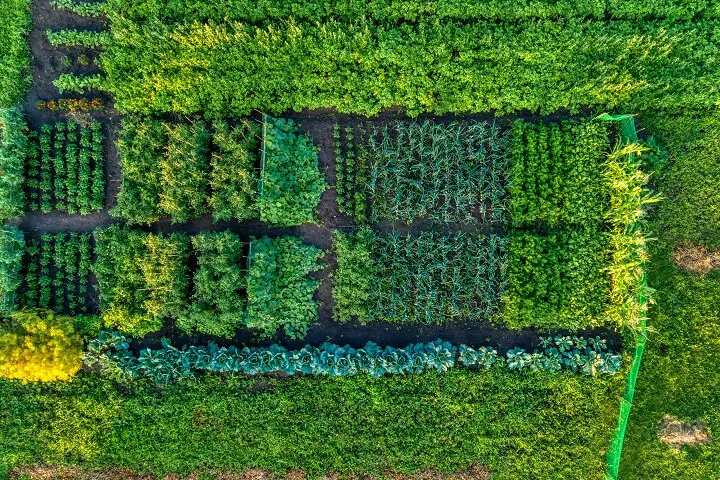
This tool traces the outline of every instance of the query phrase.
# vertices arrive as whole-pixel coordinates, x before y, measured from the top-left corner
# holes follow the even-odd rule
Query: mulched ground
[[[312,276],[322,281],[315,297],[320,302],[319,323],[311,328],[305,340],[292,341],[283,335],[260,343],[249,330],[240,331],[231,341],[204,336],[189,337],[176,330],[170,321],[163,330],[135,343],[136,348],[157,345],[162,336],[170,337],[176,345],[214,341],[223,344],[265,344],[276,342],[291,348],[298,348],[305,344],[318,345],[326,341],[360,347],[370,340],[382,345],[403,346],[411,343],[432,341],[437,338],[470,345],[493,345],[502,353],[515,346],[530,348],[537,346],[539,334],[567,332],[539,332],[529,329],[517,331],[500,328],[488,322],[476,323],[455,323],[443,325],[404,325],[376,322],[366,325],[351,323],[340,324],[332,321],[332,288],[330,276],[337,265],[331,252],[333,229],[353,229],[353,219],[338,212],[335,190],[331,189],[323,194],[318,212],[319,225],[307,224],[290,228],[272,228],[260,221],[232,222],[214,222],[209,215],[184,224],[174,225],[167,219],[142,229],[156,233],[183,232],[192,234],[203,231],[230,230],[245,240],[261,236],[297,235],[305,242],[329,251],[322,259],[328,267]],[[33,86],[24,108],[32,127],[38,130],[43,123],[65,120],[65,114],[57,112],[40,111],[35,107],[38,101],[56,99],[61,96],[51,82],[63,72],[93,73],[98,70],[94,65],[65,67],[62,60],[64,55],[74,59],[81,54],[95,59],[98,53],[85,48],[54,48],[47,40],[44,30],[69,28],[98,30],[105,27],[105,20],[80,17],[51,7],[48,0],[36,0],[33,4],[33,27],[29,40],[33,57]],[[48,214],[32,211],[17,223],[23,230],[36,234],[47,232],[89,232],[117,221],[108,213],[115,203],[121,180],[121,171],[115,146],[121,116],[112,106],[112,98],[102,93],[92,92],[84,98],[102,98],[107,106],[105,111],[92,113],[93,118],[103,123],[108,137],[105,162],[106,188],[106,209],[86,216],[55,212]],[[358,116],[339,114],[329,109],[292,113],[286,116],[299,124],[302,131],[310,133],[315,143],[321,147],[319,163],[329,185],[335,184],[333,127],[335,123],[352,124],[365,120]],[[437,226],[423,221],[409,225],[384,223],[375,227],[384,232],[416,233],[423,230],[434,229],[445,232],[462,231],[497,233],[494,230],[466,224]],[[466,116],[420,116],[443,122],[461,118],[487,121],[505,125],[517,118],[540,119],[538,115],[526,114],[496,118],[491,114]],[[580,334],[607,336],[611,348],[619,348],[622,339],[616,331],[607,329],[588,329]],[[407,118],[401,110],[383,112],[373,121],[381,124],[393,119]],[[545,119],[563,120],[571,116],[559,113]],[[81,98],[81,95],[64,95],[65,98]]]

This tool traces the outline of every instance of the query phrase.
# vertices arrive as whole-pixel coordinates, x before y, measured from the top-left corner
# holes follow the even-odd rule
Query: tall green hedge
[[[23,215],[25,208],[24,177],[25,162],[28,152],[28,141],[27,132],[28,128],[22,115],[18,110],[14,109],[0,109],[0,169],[1,173],[0,178],[0,223],[4,222],[11,218]]]
[[[30,0],[4,0],[0,5],[0,51],[3,55],[0,55],[0,108],[11,108],[23,99],[30,82],[30,50],[26,36],[29,32],[31,25]]]

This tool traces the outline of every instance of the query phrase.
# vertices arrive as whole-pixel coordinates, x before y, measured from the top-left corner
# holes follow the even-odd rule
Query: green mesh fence
[[[607,461],[606,480],[618,480],[623,444],[631,410],[636,384],[640,369],[641,363],[647,340],[647,329],[646,318],[641,318],[639,325],[639,329],[636,335],[636,344],[634,356],[623,397],[621,398],[618,424],[612,439],[610,448],[607,455]],[[619,123],[620,134],[622,141],[629,143],[638,141],[637,133],[633,115],[614,115],[604,114],[597,118],[604,121],[615,121]],[[643,312],[649,300],[646,295],[647,287],[646,266],[643,262],[638,295],[638,302]],[[631,160],[634,160],[634,154],[631,154]]]

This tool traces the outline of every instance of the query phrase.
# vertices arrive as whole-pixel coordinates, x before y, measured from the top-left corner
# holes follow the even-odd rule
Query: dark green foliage
[[[489,468],[496,479],[603,480],[604,458],[617,418],[617,404],[623,385],[622,375],[587,377],[571,373],[528,372],[521,375],[499,366],[479,372],[456,368],[450,372],[376,378],[364,376],[337,378],[295,376],[291,378],[221,378],[209,375],[165,387],[158,393],[157,385],[139,385],[120,394],[114,381],[82,373],[73,383],[30,386],[0,381],[0,430],[4,433],[0,442],[0,457],[10,466],[33,463],[81,463],[87,468],[114,467],[142,468],[146,473],[187,475],[192,470],[261,468],[280,474],[296,468],[315,478],[331,471],[381,476],[391,470],[413,474],[430,468],[449,473],[477,465]]]
[[[44,214],[56,210],[63,210],[69,213],[86,215],[104,208],[104,192],[105,186],[103,146],[104,136],[100,122],[93,122],[88,126],[81,126],[73,122],[59,122],[54,124],[43,125],[37,138],[33,136],[31,140],[26,173],[29,190],[29,207],[33,210],[40,209]]]
[[[0,109],[0,170],[2,174],[0,178],[0,224],[11,218],[20,216],[24,213],[25,195],[23,190],[24,180],[24,167],[29,148],[28,141],[28,128],[21,113],[15,109]]]
[[[607,238],[597,231],[572,230],[544,235],[516,230],[510,233],[507,258],[507,287],[503,297],[502,322],[509,327],[517,329],[532,326],[538,328],[564,328],[572,330],[604,324],[606,320],[603,314],[608,305],[609,275],[605,269],[609,262]]]
[[[161,185],[160,164],[164,156],[164,150],[167,143],[166,130],[161,122],[150,118],[143,118],[131,116],[127,116],[123,118],[117,146],[122,168],[122,186],[117,199],[117,206],[111,211],[112,215],[124,218],[132,223],[152,223],[160,219],[162,215],[159,204],[159,197]]]
[[[341,112],[376,114],[383,108],[402,107],[414,115],[424,112],[436,113],[537,111],[544,113],[565,109],[576,112],[583,106],[620,110],[711,108],[720,102],[715,86],[718,43],[714,21],[672,22],[653,20],[638,22],[575,19],[504,22],[424,21],[396,24],[359,17],[347,22],[331,18],[317,22],[292,19],[268,26],[231,22],[204,22],[163,25],[158,21],[115,22],[113,40],[102,54],[102,66],[108,78],[101,83],[116,97],[116,105],[122,112],[187,114],[201,112],[216,118],[244,115],[256,110],[274,113],[294,110],[336,107]]]
[[[231,338],[243,324],[246,299],[244,292],[247,282],[244,267],[245,252],[244,245],[237,236],[229,232],[199,234],[192,238],[193,251],[197,261],[197,269],[193,276],[194,290],[187,311],[177,318],[177,325],[183,330],[189,333],[195,332]]]
[[[163,212],[171,217],[172,221],[182,223],[209,213],[209,206],[207,200],[209,189],[209,175],[210,165],[209,150],[210,134],[204,122],[197,122],[166,125],[167,145],[165,155],[160,162],[160,201],[159,205]]]
[[[318,166],[318,156],[319,148],[313,145],[311,137],[306,134],[298,134],[296,125],[292,120],[278,119],[267,119],[264,126],[263,161],[258,205],[261,220],[277,226],[288,226],[314,222],[316,218],[316,210],[322,194],[327,186]]]
[[[338,269],[334,275],[335,318],[339,321],[348,321],[356,317],[362,322],[374,320],[408,323],[439,323],[462,319],[478,321],[492,318],[497,312],[499,299],[504,287],[505,253],[505,241],[502,237],[471,234],[444,235],[430,232],[423,233],[418,236],[375,235],[367,228],[353,235],[336,233],[334,243],[337,253]]]
[[[272,336],[279,328],[283,328],[286,334],[292,338],[302,338],[310,325],[318,320],[317,304],[313,299],[313,295],[318,286],[318,281],[307,277],[308,274],[323,268],[317,262],[323,255],[323,251],[313,246],[304,245],[298,238],[285,236],[273,239],[266,237],[251,242],[247,280],[248,303],[247,308],[247,326],[258,330],[262,336]]]
[[[510,199],[509,206],[512,225],[516,227],[540,226],[546,228],[555,228],[563,226],[577,226],[596,228],[603,222],[608,206],[608,192],[603,182],[604,163],[610,148],[606,122],[586,121],[579,123],[547,124],[542,123],[532,124],[517,120],[512,130],[511,165],[508,177]]]
[[[103,15],[106,4],[105,1],[68,0],[52,0],[49,4],[58,9],[62,9],[71,11],[76,14],[81,16],[96,17]]]
[[[102,314],[106,326],[117,326],[119,330],[137,336],[158,330],[164,318],[175,318],[184,311],[189,292],[190,274],[188,264],[190,249],[190,240],[186,235],[177,233],[166,237],[131,230],[115,225],[95,232],[97,260],[94,269],[99,283]]]
[[[25,94],[30,81],[30,51],[26,37],[31,27],[30,0],[4,0],[0,5],[0,51],[0,96],[0,109],[11,108],[21,101]]]
[[[73,233],[46,234],[38,238],[29,239],[26,251],[24,276],[25,282],[21,305],[30,308],[49,308],[59,314],[79,314],[88,312],[89,299],[88,295],[91,283],[92,256],[90,236]]]
[[[370,160],[370,154],[365,143],[367,138],[366,126],[362,124],[355,131],[350,124],[341,129],[339,124],[335,123],[333,133],[335,150],[337,203],[340,212],[354,217],[355,222],[362,224],[367,222],[367,192]]]
[[[16,299],[16,291],[22,282],[22,277],[20,273],[22,265],[22,259],[25,248],[25,244],[23,233],[15,227],[7,226],[2,226],[0,229],[0,310],[13,310]]]
[[[211,158],[210,186],[213,192],[210,202],[214,218],[220,220],[229,220],[233,218],[240,220],[259,218],[259,213],[256,204],[259,176],[258,168],[259,164],[258,155],[260,143],[261,127],[258,123],[248,120],[244,120],[235,125],[230,125],[225,122],[218,121],[213,124],[213,142],[215,150]]]

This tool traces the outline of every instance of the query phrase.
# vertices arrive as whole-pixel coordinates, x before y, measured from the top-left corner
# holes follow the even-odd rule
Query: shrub
[[[261,220],[277,226],[289,226],[315,222],[316,210],[326,186],[323,176],[318,167],[318,148],[313,145],[309,134],[301,135],[297,133],[297,128],[292,120],[278,119],[268,119],[264,127],[263,164],[258,202]]]
[[[245,271],[242,267],[244,256],[244,245],[237,236],[229,232],[203,233],[192,238],[193,251],[197,259],[197,269],[194,274],[194,289],[189,308],[177,317],[177,325],[184,331],[191,334],[195,332],[231,338],[244,322],[246,299],[244,291],[247,283]]]
[[[313,299],[313,294],[320,282],[306,277],[307,274],[322,268],[317,262],[323,255],[323,251],[313,246],[304,245],[298,238],[286,236],[273,239],[265,237],[251,241],[247,285],[248,302],[247,309],[247,326],[258,330],[260,336],[272,336],[281,326],[290,338],[302,338],[311,324],[318,320],[317,304]]]
[[[71,318],[56,316],[52,313],[39,311],[22,311],[13,313],[0,327],[0,377],[20,380],[24,382],[43,381],[65,381],[70,379],[82,366],[82,341],[74,330]]]
[[[2,174],[0,178],[0,224],[11,218],[23,215],[25,202],[24,185],[24,171],[26,158],[28,154],[28,139],[27,132],[28,128],[22,115],[17,109],[0,109],[0,170]]]

